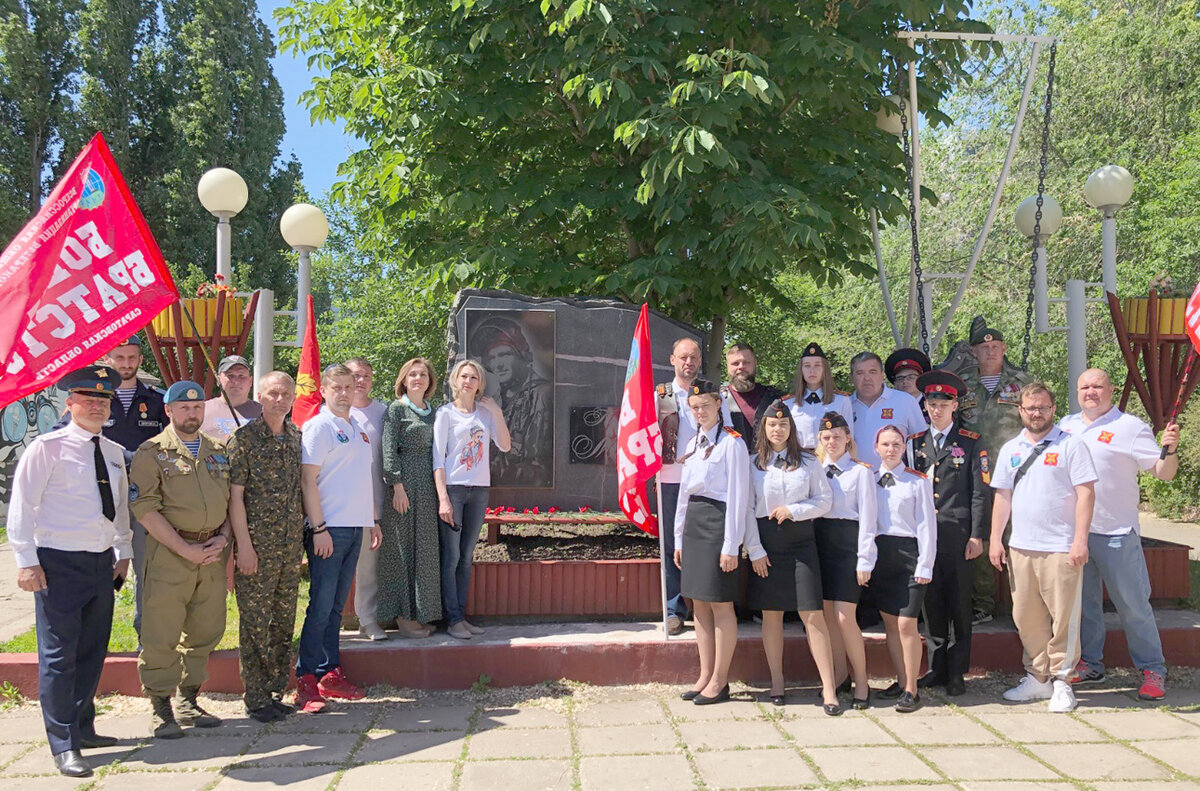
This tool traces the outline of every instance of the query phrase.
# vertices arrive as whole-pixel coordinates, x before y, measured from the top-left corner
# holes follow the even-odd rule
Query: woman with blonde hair
[[[395,619],[401,636],[412,638],[428,637],[434,629],[428,624],[442,618],[437,491],[434,484],[432,459],[434,411],[428,399],[436,392],[437,380],[432,365],[423,356],[409,359],[401,368],[394,384],[395,399],[389,406],[383,420],[382,441],[384,482],[391,487],[391,497],[385,499],[381,524],[385,539],[379,551],[378,617],[382,624]]]
[[[877,509],[871,466],[857,460],[857,450],[846,418],[835,412],[828,412],[822,418],[816,452],[832,490],[832,507],[816,524],[815,534],[821,573],[824,613],[831,637],[835,678],[846,678],[837,690],[848,691],[853,680],[853,709],[867,709],[870,699],[864,642],[856,618],[856,611],[861,592],[857,571],[870,568],[868,557],[873,564]]]
[[[437,493],[441,556],[441,589],[443,610],[450,636],[468,640],[484,630],[467,621],[465,611],[474,551],[486,515],[490,483],[490,447],[493,443],[502,453],[511,448],[510,434],[500,407],[492,398],[483,396],[486,380],[482,365],[468,358],[456,364],[448,379],[454,399],[438,408],[434,422],[433,443],[433,475]]]
[[[810,343],[806,347],[796,371],[793,394],[784,400],[796,424],[801,447],[811,451],[817,447],[819,427],[825,412],[833,412],[842,415],[853,434],[853,411],[849,394],[835,390],[830,364],[822,348],[816,343]]]

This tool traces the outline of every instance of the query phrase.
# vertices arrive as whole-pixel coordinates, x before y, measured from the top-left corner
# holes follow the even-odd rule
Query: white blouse
[[[760,540],[757,519],[768,517],[777,507],[788,507],[793,520],[799,521],[815,519],[826,514],[832,504],[832,489],[818,461],[807,453],[801,465],[790,471],[774,464],[782,455],[774,453],[766,470],[759,469],[754,456],[750,463],[750,507],[743,542],[751,561],[766,556]]]
[[[824,466],[832,491],[833,500],[831,509],[825,516],[832,519],[855,520],[859,522],[858,554],[857,571],[871,571],[874,567],[876,552],[874,540],[877,527],[877,499],[874,491],[875,485],[872,468],[868,465],[853,460],[849,453],[844,453],[839,459],[832,461],[827,460]],[[829,467],[835,467],[842,472],[835,476],[828,476]]]
[[[679,496],[675,517],[674,531],[676,549],[682,549],[688,501],[692,495],[726,502],[724,539],[721,552],[727,555],[738,555],[744,537],[746,514],[749,504],[749,456],[745,443],[739,438],[715,426],[707,432],[701,432],[694,441],[687,446],[688,457],[682,466]],[[713,444],[712,452],[706,456],[706,443]]]
[[[924,475],[899,465],[891,470],[880,469],[875,476],[875,488],[878,501],[877,517],[878,535],[885,535],[916,538],[918,543],[918,559],[914,577],[931,578],[936,554],[937,533],[932,481]],[[879,479],[889,471],[893,476],[894,484],[889,487],[878,485]]]
[[[809,394],[807,393],[802,396],[791,396],[783,400],[789,409],[797,428],[797,438],[802,447],[811,449],[817,446],[820,421],[826,412],[836,412],[846,420],[851,434],[853,434],[854,415],[850,397],[836,392],[829,404],[822,403],[810,404],[805,401]],[[823,399],[823,388],[812,392]]]

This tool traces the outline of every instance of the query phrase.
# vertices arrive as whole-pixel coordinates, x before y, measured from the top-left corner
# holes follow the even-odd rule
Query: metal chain
[[[1051,42],[1048,66],[1047,87],[1045,99],[1035,217],[1033,233],[1030,270],[1021,367],[1027,369],[1031,343],[1039,239],[1040,235],[1046,176],[1048,167],[1048,149],[1053,93],[1057,43]]]
[[[916,280],[916,295],[922,350],[927,356],[930,350],[923,284],[923,270],[921,264],[917,218],[917,202],[919,198],[915,193],[914,170],[908,131],[907,104],[902,92],[896,94],[899,99],[899,106],[901,118],[904,163],[908,187],[909,203],[909,211],[913,264]]]

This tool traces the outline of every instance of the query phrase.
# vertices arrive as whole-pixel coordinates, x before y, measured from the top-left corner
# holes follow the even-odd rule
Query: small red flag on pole
[[[322,404],[322,399],[319,391],[320,373],[320,353],[317,339],[312,294],[307,297],[307,322],[296,380],[296,398],[293,405],[292,420],[295,425],[300,427],[310,418],[317,414]]]
[[[643,304],[633,337],[619,419],[617,459],[618,486],[620,507],[628,519],[639,528],[654,536],[660,535],[657,520],[650,510],[646,494],[646,484],[662,466],[661,452],[662,442],[655,410],[651,351],[648,324],[648,306]]]

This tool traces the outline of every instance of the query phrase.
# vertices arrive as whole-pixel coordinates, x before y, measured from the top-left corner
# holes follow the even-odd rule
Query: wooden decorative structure
[[[1106,294],[1115,331],[1128,372],[1119,406],[1124,410],[1132,390],[1136,389],[1156,433],[1162,430],[1186,404],[1200,380],[1196,370],[1200,365],[1200,356],[1191,354],[1192,346],[1185,329],[1186,298],[1163,298],[1154,290],[1148,296],[1119,300],[1111,291]]]
[[[167,308],[147,326],[147,337],[165,385],[186,379],[202,383],[207,397],[212,397],[215,384],[213,373],[205,364],[203,348],[215,365],[223,357],[244,352],[260,293],[256,290],[247,302],[220,289],[216,296],[180,300]],[[184,314],[184,305],[191,314],[198,337]]]

